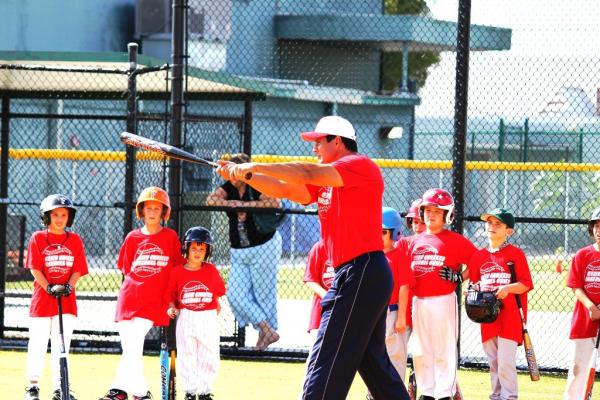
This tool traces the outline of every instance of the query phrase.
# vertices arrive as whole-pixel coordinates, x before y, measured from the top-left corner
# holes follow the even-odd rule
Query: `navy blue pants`
[[[388,357],[385,345],[385,325],[386,311],[393,285],[391,272],[383,252],[378,251],[364,254],[348,263],[336,268],[334,281],[330,289],[322,300],[322,319],[308,366],[304,385],[303,400],[345,400],[357,370],[359,372],[375,400],[409,400],[408,394],[404,385]]]

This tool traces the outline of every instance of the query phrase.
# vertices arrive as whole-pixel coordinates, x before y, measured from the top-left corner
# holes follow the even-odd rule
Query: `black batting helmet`
[[[590,236],[593,236],[593,228],[595,224],[599,219],[600,221],[600,207],[596,207],[598,208],[594,209],[588,221],[588,232]]]
[[[184,236],[184,243],[182,251],[184,256],[187,257],[190,244],[193,242],[200,243],[207,243],[207,252],[204,261],[208,260],[211,257],[213,241],[211,233],[208,229],[200,226],[196,226],[198,227],[193,227],[187,230]]]
[[[67,208],[69,215],[67,221],[67,227],[71,227],[75,218],[76,210],[72,201],[72,200],[65,196],[60,194],[52,194],[43,199],[40,205],[40,215],[41,221],[44,226],[50,226],[50,211],[59,208]]]
[[[496,296],[495,292],[491,291],[479,291],[471,287],[470,287],[468,291],[465,303],[465,310],[469,318],[476,323],[488,323],[496,320],[500,309],[500,301]]]

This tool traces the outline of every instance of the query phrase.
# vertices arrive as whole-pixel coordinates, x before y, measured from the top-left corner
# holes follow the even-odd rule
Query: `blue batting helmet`
[[[382,207],[382,225],[383,229],[388,229],[392,231],[392,239],[397,240],[399,236],[401,227],[401,219],[400,215],[396,209],[389,207]]]

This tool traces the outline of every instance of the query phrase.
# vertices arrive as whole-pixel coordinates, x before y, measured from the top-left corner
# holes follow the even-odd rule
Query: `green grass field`
[[[286,399],[295,400],[299,394],[304,372],[304,363],[295,363],[222,360],[214,390],[215,398],[223,400],[253,399],[276,400]],[[112,380],[119,359],[119,355],[107,355],[71,354],[69,360],[69,366],[71,386],[79,400],[90,400],[99,398],[108,388]],[[26,352],[0,351],[0,386],[3,390],[2,399],[17,399],[22,398],[25,385],[24,371]],[[566,380],[564,376],[543,376],[539,382],[530,382],[528,375],[519,374],[520,398],[528,400],[561,400]],[[459,370],[459,383],[465,399],[473,400],[487,399],[489,394],[489,374],[483,371]],[[159,398],[159,362],[157,356],[145,356],[145,374],[155,398]],[[360,377],[356,377],[347,400],[364,400],[366,392],[366,388]],[[48,398],[51,391],[49,366],[47,361],[45,372],[41,382],[42,398]],[[600,400],[600,391],[593,397]],[[184,398],[181,392],[177,398]]]

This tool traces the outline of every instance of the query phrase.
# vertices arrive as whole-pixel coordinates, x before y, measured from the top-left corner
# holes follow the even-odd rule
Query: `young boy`
[[[392,272],[394,286],[389,303],[388,312],[386,318],[386,336],[385,343],[390,360],[396,369],[401,379],[405,382],[405,375],[407,359],[407,345],[410,332],[408,312],[409,308],[410,286],[414,284],[414,278],[410,272],[410,267],[408,263],[402,260],[404,254],[405,246],[395,247],[398,242],[401,228],[401,218],[398,212],[390,207],[382,207],[382,230],[383,250]]]
[[[595,243],[578,250],[573,259],[567,282],[567,286],[572,289],[576,297],[571,324],[570,337],[573,344],[574,352],[568,374],[566,389],[564,395],[564,400],[583,400],[587,375],[599,327],[600,313],[600,290],[598,290],[598,277],[600,273],[600,206],[593,211],[588,223],[588,232]]]
[[[489,398],[493,400],[518,398],[516,359],[517,347],[522,344],[523,339],[520,313],[515,298],[519,295],[525,316],[527,311],[527,292],[533,288],[532,280],[526,257],[522,250],[511,244],[507,243],[507,239],[513,234],[515,222],[512,213],[499,207],[481,215],[481,219],[485,222],[485,230],[488,240],[488,247],[476,251],[468,264],[469,277],[472,283],[477,286],[480,291],[496,291],[496,296],[501,302],[500,311],[496,320],[489,323],[481,323],[481,338],[484,351],[488,359],[490,369],[492,393]]]
[[[39,381],[44,365],[49,337],[51,341],[51,356],[52,378],[54,389],[52,400],[61,400],[59,356],[60,342],[57,300],[59,296],[62,303],[64,340],[66,352],[68,353],[77,315],[77,306],[75,288],[80,277],[86,275],[88,271],[84,247],[81,239],[76,233],[65,230],[72,226],[76,212],[73,202],[65,196],[55,193],[43,199],[40,206],[40,215],[42,224],[47,229],[34,232],[29,242],[25,267],[30,269],[34,279],[33,292],[30,305],[30,322],[26,372],[29,383],[25,395],[25,400],[39,400]],[[74,396],[69,394],[71,400],[75,400]]]
[[[178,346],[177,371],[181,379],[181,387],[185,394],[185,400],[212,400],[212,388],[217,372],[220,359],[218,312],[219,308],[219,299],[226,291],[224,283],[216,267],[208,261],[211,255],[213,242],[211,232],[201,226],[191,228],[185,233],[183,250],[187,263],[180,267],[173,268],[167,292],[168,308],[167,313],[170,318],[175,318],[178,314],[176,337]]]
[[[413,330],[410,337],[413,342],[413,359],[417,385],[422,394],[419,399],[425,400],[442,399],[450,399],[457,392],[456,381],[458,322],[456,289],[468,275],[466,271],[461,274],[460,269],[461,264],[466,264],[476,249],[472,243],[461,235],[446,229],[444,225],[452,223],[454,216],[454,200],[450,193],[442,189],[429,189],[423,195],[419,210],[419,216],[426,224],[426,231],[416,236],[409,244],[407,253],[415,283],[413,290]],[[407,307],[401,303],[401,308]]]
[[[168,221],[170,214],[170,201],[166,191],[158,187],[148,187],[141,192],[136,205],[136,217],[143,220],[144,224],[142,228],[131,231],[126,237],[120,251],[117,264],[124,276],[117,302],[116,320],[122,348],[122,356],[111,388],[100,400],[124,400],[128,398],[127,392],[133,393],[133,400],[152,399],[143,372],[143,349],[145,336],[153,326],[168,326],[167,304],[164,300],[170,272],[173,266],[184,264],[185,260],[181,254],[181,248],[177,234],[174,230],[161,225],[162,221]]]
[[[308,332],[315,335],[319,327],[321,319],[321,300],[331,286],[335,275],[333,267],[328,259],[323,241],[321,240],[314,244],[309,252],[303,280],[306,284],[314,293],[309,321]]]

